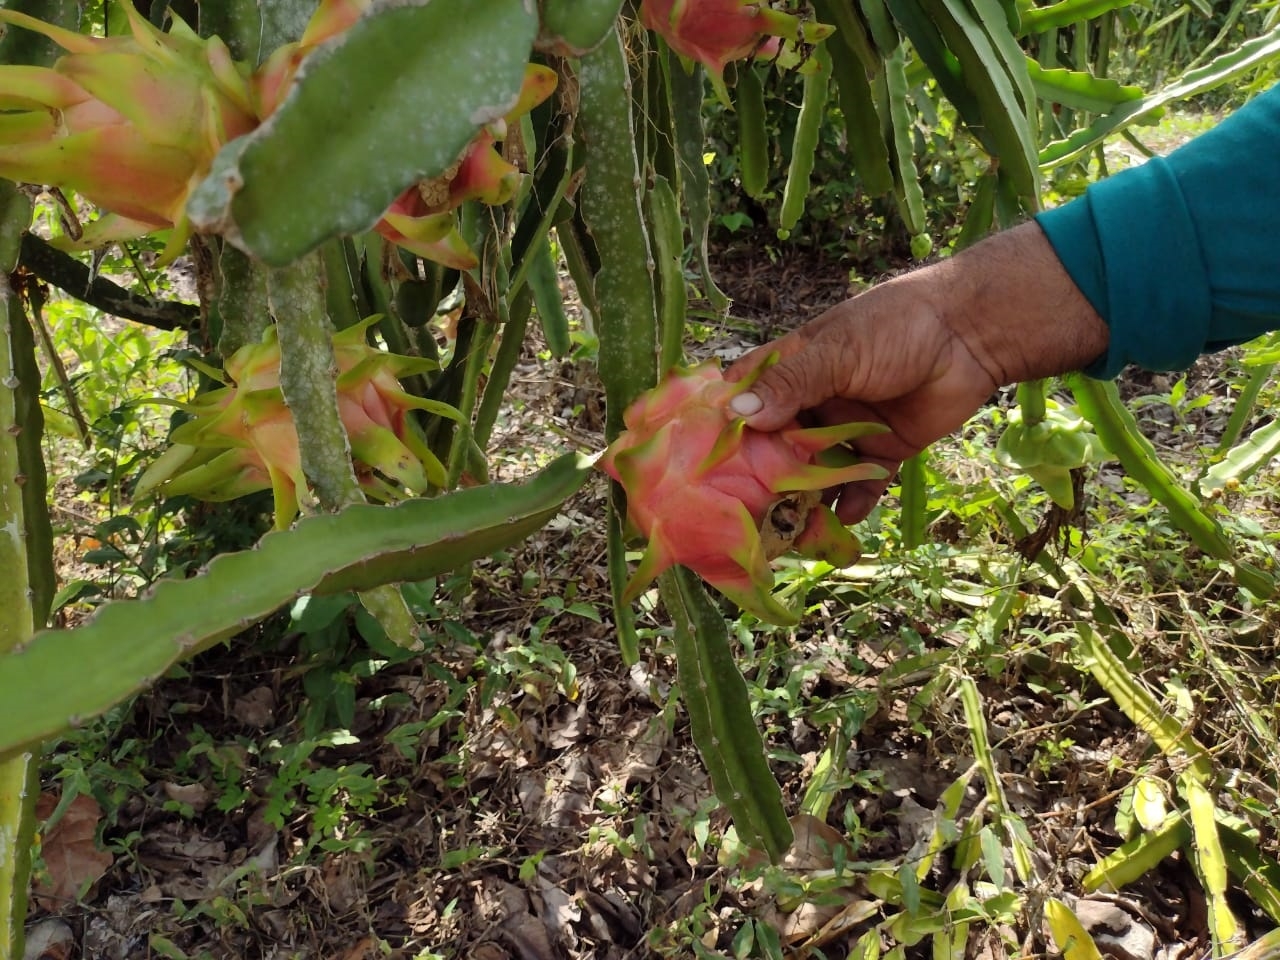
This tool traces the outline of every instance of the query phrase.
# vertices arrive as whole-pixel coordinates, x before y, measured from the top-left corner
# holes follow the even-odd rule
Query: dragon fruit
[[[724,380],[717,363],[711,361],[689,368],[675,368],[659,385],[636,400],[624,413],[625,429],[605,452],[598,464],[627,492],[628,526],[649,540],[641,562],[624,590],[624,599],[633,600],[659,573],[678,563],[692,570],[734,602],[766,622],[792,623],[796,616],[772,597],[773,577],[768,560],[790,550],[840,566],[854,562],[861,551],[856,538],[821,500],[821,491],[848,482],[884,477],[885,471],[877,465],[858,462],[833,467],[820,462],[819,455],[846,440],[884,430],[879,424],[855,423],[806,429],[797,422],[777,432],[754,431],[728,409],[731,398],[750,387],[750,379],[733,384]]]
[[[206,393],[185,408],[194,416],[171,433],[172,446],[141,478],[134,495],[140,498],[160,488],[168,497],[183,494],[214,501],[228,500],[267,488],[274,491],[277,528],[287,527],[299,512],[299,491],[306,489],[296,428],[279,386],[280,349],[272,327],[261,342],[244,346],[225,361],[228,386]],[[448,404],[416,397],[401,389],[399,378],[437,368],[433,361],[391,354],[367,345],[366,330],[380,318],[372,317],[334,335],[339,414],[348,435],[357,478],[369,499],[388,501],[423,493],[432,485],[440,487],[447,483],[443,465],[427,448],[407,412],[413,408],[459,421],[460,413]]]
[[[168,33],[157,30],[129,4],[123,4],[132,34],[107,38],[84,36],[15,11],[0,10],[0,22],[42,33],[69,51],[50,68],[0,65],[0,177],[54,186],[77,193],[107,214],[84,228],[83,235],[59,244],[81,250],[174,227],[164,260],[177,256],[191,231],[185,208],[189,193],[208,172],[218,151],[229,141],[255,129],[284,103],[307,56],[354,25],[372,7],[372,0],[321,0],[299,40],[277,48],[257,70],[234,59],[219,38],[202,39],[176,16]],[[376,229],[387,238],[421,256],[462,270],[474,267],[478,261],[457,230],[455,209],[470,199],[495,206],[508,202],[519,184],[520,171],[496,149],[510,126],[549,96],[557,84],[556,72],[544,66],[529,64],[517,100],[503,118],[481,127],[453,166],[441,176],[412,185],[388,209]]]
[[[705,65],[715,82],[719,82],[727,63],[753,55],[769,37],[774,37],[800,44],[819,42],[835,30],[831,26],[801,19],[796,15],[774,8],[764,0],[641,0],[640,13],[642,23],[662,36],[678,55]]]
[[[139,236],[152,230],[176,227],[169,252],[176,255],[189,230],[184,209],[189,190],[206,174],[219,147],[256,126],[247,67],[233,61],[227,47],[218,38],[202,39],[176,16],[168,33],[157,30],[130,4],[121,4],[130,25],[130,34],[107,38],[84,36],[15,11],[0,10],[0,22],[43,34],[68,52],[49,68],[14,65],[0,66],[0,177],[55,186],[76,192],[110,214],[86,228],[78,243],[82,246]]]

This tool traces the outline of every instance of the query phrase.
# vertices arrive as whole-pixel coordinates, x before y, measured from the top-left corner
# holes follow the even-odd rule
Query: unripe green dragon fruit
[[[280,387],[280,352],[274,329],[270,327],[261,342],[244,346],[224,363],[229,386],[206,393],[185,408],[194,416],[171,433],[172,445],[141,478],[134,493],[139,499],[158,489],[168,496],[187,495],[214,501],[230,500],[262,489],[273,489],[277,528],[287,527],[299,512],[299,489],[306,489],[296,428]],[[438,368],[434,361],[391,354],[368,345],[365,331],[381,318],[375,316],[334,335],[339,414],[348,435],[355,472],[367,497],[383,502],[423,493],[446,484],[444,467],[426,446],[408,412],[417,409],[457,421],[460,413],[448,404],[416,397],[401,389],[400,378]]]
[[[676,368],[656,387],[636,400],[624,413],[625,430],[608,448],[598,464],[627,491],[628,524],[649,541],[642,559],[623,593],[631,601],[660,573],[675,564],[686,566],[744,609],[768,622],[793,623],[796,616],[773,598],[769,559],[791,550],[841,566],[852,564],[861,552],[856,538],[821,500],[821,491],[849,482],[884,477],[883,467],[861,462],[832,467],[819,462],[820,455],[844,441],[884,430],[879,424],[858,423],[806,429],[797,423],[773,433],[752,430],[728,408],[733,397],[749,388],[751,380],[726,383],[715,361],[688,368]]]
[[[642,23],[662,36],[678,55],[705,65],[715,83],[719,84],[727,63],[753,55],[770,36],[797,44],[813,44],[830,35],[834,30],[832,26],[809,21],[771,6],[767,0],[641,0],[640,13]]]
[[[82,237],[71,239],[83,247],[133,237],[158,229],[176,227],[168,252],[176,256],[189,231],[185,208],[188,192],[206,174],[219,147],[256,126],[247,67],[233,61],[227,47],[218,38],[202,39],[176,16],[168,33],[157,30],[129,3],[125,3],[131,34],[108,38],[84,36],[15,11],[0,9],[0,23],[41,33],[68,51],[50,67],[0,65],[0,177],[54,186],[77,193],[109,214],[86,228]]]

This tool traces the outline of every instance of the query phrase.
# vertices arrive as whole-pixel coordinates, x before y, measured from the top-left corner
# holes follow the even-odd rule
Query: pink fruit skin
[[[759,531],[780,499],[797,491],[814,491],[883,474],[881,468],[863,463],[835,469],[815,463],[818,452],[850,437],[868,432],[867,425],[853,424],[832,428],[804,429],[797,423],[775,433],[751,430],[729,410],[729,401],[749,384],[725,382],[717,364],[711,362],[673,371],[661,384],[635,401],[624,414],[626,429],[602,456],[599,466],[622,484],[627,494],[629,523],[649,540],[647,551],[625,594],[632,598],[657,574],[677,563],[688,567],[746,609],[768,620],[791,619],[770,596],[773,578]],[[818,552],[831,546],[831,537],[852,537],[839,524],[829,525],[820,504],[811,509],[799,538]]]
[[[225,366],[232,385],[202,395],[189,409],[195,416],[173,432],[173,442],[229,451],[197,472],[204,461],[195,462],[190,473],[175,472],[166,489],[203,498],[227,499],[270,486],[276,497],[277,527],[285,527],[297,516],[299,491],[306,488],[296,426],[280,388],[280,349],[272,327],[262,341],[246,345],[227,359]],[[336,384],[339,416],[349,437],[356,475],[370,499],[387,500],[424,493],[430,485],[442,486],[447,478],[443,466],[424,444],[407,412],[415,407],[458,418],[455,409],[406,394],[398,378],[434,366],[421,360],[390,354],[367,345],[365,330],[378,320],[375,316],[337,333],[333,340],[338,377]]]
[[[644,0],[641,6],[641,19],[646,27],[659,33],[678,54],[703,64],[719,74],[729,62],[748,56],[754,51],[769,28],[769,20],[761,9],[764,4],[730,0]]]

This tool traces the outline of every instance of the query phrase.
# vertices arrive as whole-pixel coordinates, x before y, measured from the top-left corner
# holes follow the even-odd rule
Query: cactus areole
[[[627,494],[629,526],[649,543],[623,597],[633,600],[659,573],[677,563],[689,568],[744,609],[767,622],[793,623],[797,616],[772,597],[773,576],[768,560],[790,550],[840,566],[851,564],[861,554],[858,541],[821,500],[821,491],[849,482],[884,477],[881,466],[855,462],[833,467],[819,462],[819,455],[848,440],[884,429],[880,425],[859,423],[805,429],[797,422],[773,433],[751,429],[728,408],[732,398],[750,387],[750,379],[733,384],[724,380],[717,363],[713,361],[674,370],[656,387],[636,400],[624,413],[625,429],[600,459],[599,466],[622,485]]]

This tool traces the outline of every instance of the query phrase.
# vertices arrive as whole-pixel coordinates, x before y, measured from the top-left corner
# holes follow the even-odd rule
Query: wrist
[[[940,321],[958,338],[997,384],[1011,384],[1075,371],[1086,367],[1108,349],[1108,327],[1067,273],[1040,227],[1031,221],[997,234],[951,258],[926,269],[937,273],[928,279],[930,301]]]

